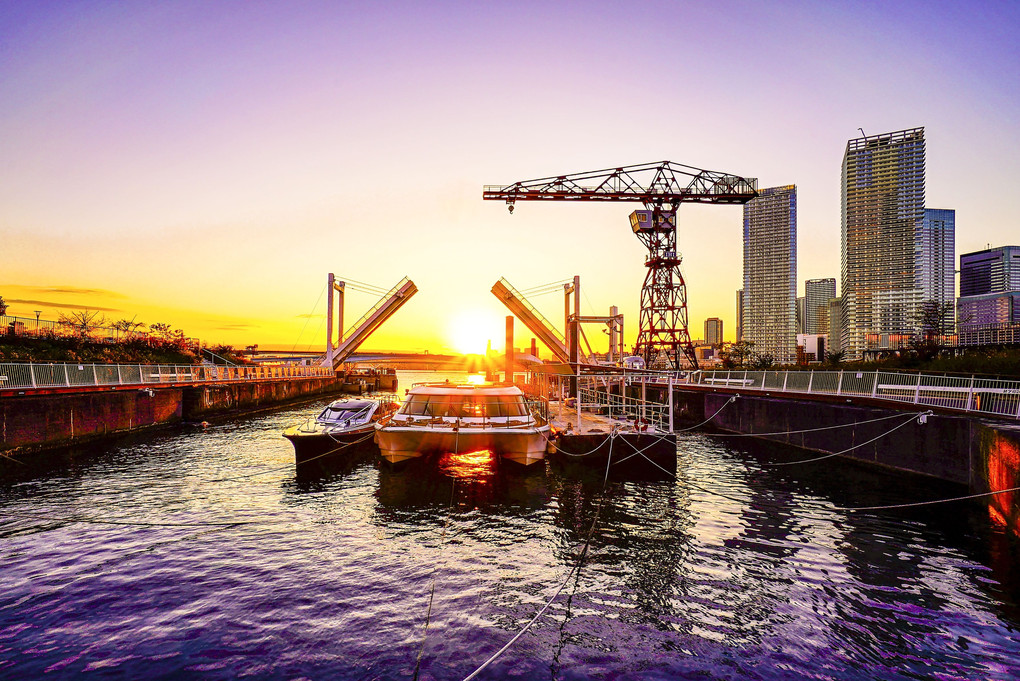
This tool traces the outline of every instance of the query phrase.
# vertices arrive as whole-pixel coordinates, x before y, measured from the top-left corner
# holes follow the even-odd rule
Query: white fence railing
[[[108,364],[65,364],[0,363],[0,391],[39,389],[109,386],[152,385],[172,383],[203,383],[252,380],[269,380],[308,377],[330,377],[334,375],[330,368],[317,367],[266,366],[180,365]]]
[[[1020,419],[1020,381],[970,377],[942,376],[874,371],[727,371],[695,372],[679,378],[678,382],[683,383],[762,391],[810,394],[823,394],[865,397]]]

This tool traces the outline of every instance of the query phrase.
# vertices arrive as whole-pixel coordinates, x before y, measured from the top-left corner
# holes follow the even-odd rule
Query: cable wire
[[[834,510],[847,511],[883,510],[924,506],[966,500],[996,495],[1011,492],[1020,491],[1020,487],[1015,487],[1007,489],[949,498],[919,502],[914,502],[879,506],[857,507],[833,507]]]
[[[908,420],[881,434],[870,440],[840,451],[813,458],[789,462],[785,462],[765,463],[760,465],[767,467],[775,467],[801,464],[814,462],[841,455],[872,443],[911,423],[916,420],[920,423],[924,423],[921,418],[932,414],[934,412],[929,411],[918,414],[912,414]]]

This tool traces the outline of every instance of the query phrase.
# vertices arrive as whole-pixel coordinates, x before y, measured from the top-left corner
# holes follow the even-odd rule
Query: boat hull
[[[291,441],[295,450],[295,459],[299,463],[312,459],[342,457],[366,451],[375,447],[373,441],[375,430],[374,424],[368,424],[359,428],[342,431],[330,431],[320,428],[313,431],[303,430],[298,427],[289,429],[283,433],[284,437]]]
[[[390,425],[376,431],[376,442],[384,459],[394,464],[429,454],[441,452],[466,452],[487,449],[492,451],[504,460],[527,466],[544,460],[549,433],[549,426],[524,429],[477,428],[463,427],[459,429],[450,428],[404,427]]]

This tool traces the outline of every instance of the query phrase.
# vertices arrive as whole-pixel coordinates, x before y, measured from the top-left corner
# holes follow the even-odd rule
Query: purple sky
[[[920,126],[927,127],[927,205],[957,210],[957,253],[1020,241],[1018,193],[1018,3],[424,3],[248,2],[85,3],[0,3],[0,149],[0,249],[4,262],[0,293],[7,299],[105,307],[147,322],[165,321],[211,341],[281,343],[320,341],[301,315],[311,313],[328,271],[388,288],[406,273],[423,291],[375,338],[375,347],[453,348],[455,331],[472,318],[501,340],[504,310],[487,291],[502,274],[520,288],[581,274],[585,312],[603,314],[614,303],[627,315],[628,341],[635,335],[644,250],[626,223],[631,205],[521,204],[511,217],[501,204],[480,201],[481,186],[663,159],[758,178],[762,187],[794,183],[799,189],[799,280],[839,275],[839,168],[847,138]],[[741,285],[740,208],[686,206],[678,218],[693,335],[699,336],[704,318],[719,315],[733,337],[733,291]],[[562,303],[554,296],[538,300],[555,319]],[[355,316],[375,301],[351,299]],[[32,304],[18,304],[10,311],[30,317]],[[85,292],[38,294],[45,287]]]

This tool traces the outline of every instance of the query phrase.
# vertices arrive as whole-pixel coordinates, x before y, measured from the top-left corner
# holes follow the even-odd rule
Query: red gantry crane
[[[680,269],[681,257],[676,247],[676,211],[680,203],[744,204],[757,196],[757,180],[664,161],[518,182],[504,186],[484,186],[483,200],[505,200],[512,214],[516,201],[638,201],[644,203],[644,210],[635,211],[629,216],[633,231],[648,250],[645,264],[648,269],[642,289],[639,322],[639,333],[634,350],[650,367],[664,352],[672,369],[680,369],[682,358],[695,368],[697,364],[688,328],[686,287]]]

